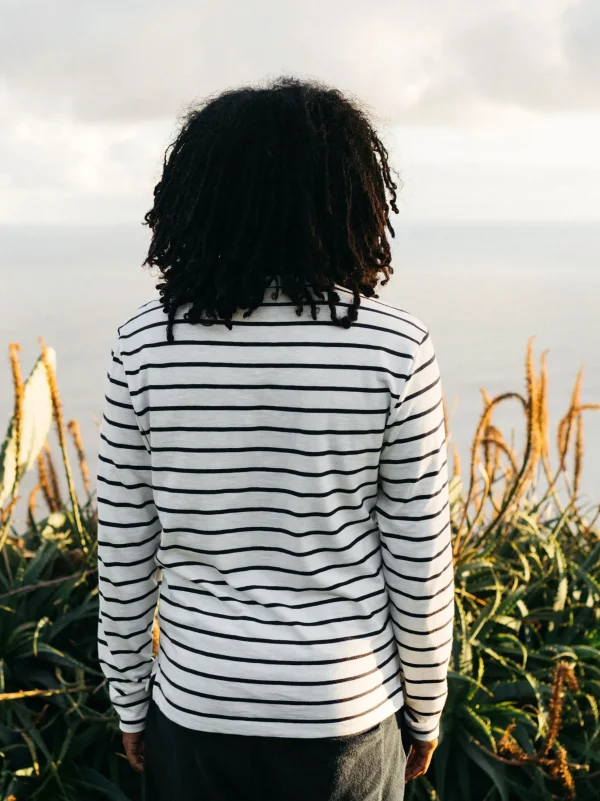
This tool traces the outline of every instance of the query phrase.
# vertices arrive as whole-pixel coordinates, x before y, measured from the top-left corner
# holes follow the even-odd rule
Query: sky
[[[600,209],[600,0],[376,0],[193,0],[104,0],[95,3],[78,0],[0,0],[0,224],[103,224],[139,222],[150,204],[152,189],[159,177],[163,151],[176,134],[178,118],[192,102],[235,85],[262,82],[282,74],[319,78],[361,98],[370,108],[404,183],[400,204],[403,217],[410,221],[599,221]]]

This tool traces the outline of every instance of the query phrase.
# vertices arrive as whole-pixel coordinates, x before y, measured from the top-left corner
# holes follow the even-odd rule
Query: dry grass
[[[541,505],[551,496],[561,509],[562,505],[556,488],[562,481],[563,497],[576,508],[580,490],[584,456],[583,411],[600,410],[600,404],[580,404],[583,370],[578,372],[568,409],[559,422],[556,441],[558,454],[558,470],[553,475],[550,468],[551,452],[548,412],[548,381],[546,353],[542,354],[538,373],[535,363],[531,339],[528,344],[525,363],[526,395],[510,392],[492,398],[482,389],[484,407],[474,435],[470,451],[469,483],[459,518],[455,521],[456,533],[454,544],[454,556],[460,562],[487,533],[500,524],[522,501],[525,496],[537,495],[537,504]],[[493,414],[499,405],[512,400],[517,401],[524,411],[525,445],[523,454],[520,458],[508,444],[500,431],[493,423]],[[587,530],[594,524],[580,517]],[[460,475],[456,468],[457,458],[455,454],[454,476]],[[572,470],[568,465],[571,452],[573,459]]]
[[[89,470],[86,459],[84,450],[78,421],[74,420],[70,420],[67,427],[71,436],[77,452],[81,474],[85,490],[89,498],[91,494],[89,476]]]
[[[40,337],[41,357],[46,371],[52,402],[54,419],[60,447],[62,454],[65,472],[75,526],[80,538],[80,544],[85,552],[90,547],[81,522],[79,504],[76,493],[67,451],[66,429],[64,419],[61,400],[56,379],[56,375],[48,354],[48,350],[44,341]],[[58,492],[58,484],[54,490]]]

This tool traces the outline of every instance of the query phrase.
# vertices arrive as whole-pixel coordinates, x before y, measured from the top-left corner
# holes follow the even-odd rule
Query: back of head
[[[145,218],[153,233],[146,264],[158,267],[161,279],[158,285],[164,309],[169,315],[168,338],[173,339],[172,325],[178,306],[191,303],[186,320],[208,324],[220,319],[230,327],[233,313],[243,308],[247,317],[261,304],[266,288],[274,282],[296,304],[298,315],[307,307],[315,320],[318,310],[314,298],[327,299],[333,322],[348,328],[357,318],[361,294],[374,297],[378,281],[385,285],[392,271],[388,233],[395,235],[389,219],[390,209],[397,213],[396,190],[385,149],[362,108],[336,90],[317,83],[285,78],[263,87],[240,88],[215,96],[189,112],[176,139],[166,152],[162,178],[154,190],[154,205]],[[343,316],[338,315],[339,296],[335,292],[335,283],[353,292],[354,300]]]

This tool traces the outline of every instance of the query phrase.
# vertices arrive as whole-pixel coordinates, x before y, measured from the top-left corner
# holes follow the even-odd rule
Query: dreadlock
[[[384,286],[393,272],[387,231],[395,235],[389,218],[390,208],[397,214],[396,189],[386,151],[363,109],[337,90],[315,82],[283,77],[265,86],[229,90],[188,111],[176,140],[165,152],[162,178],[154,189],[154,205],[144,218],[153,233],[145,265],[158,267],[161,279],[157,286],[168,321],[167,338],[171,342],[177,307],[190,303],[185,320],[209,325],[221,320],[231,330],[233,315],[241,308],[247,318],[263,302],[265,289],[274,283],[273,300],[282,292],[294,303],[299,316],[306,305],[316,321],[318,311],[316,299],[327,300],[333,322],[347,329],[357,319],[361,296],[374,297],[379,278]],[[353,292],[353,301],[344,317],[338,317],[339,296],[335,291],[335,283]]]

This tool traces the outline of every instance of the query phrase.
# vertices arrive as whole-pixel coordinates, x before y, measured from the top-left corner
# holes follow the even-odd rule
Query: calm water
[[[486,225],[421,226],[399,227],[394,252],[395,275],[380,299],[414,312],[430,327],[437,349],[452,417],[452,435],[464,457],[481,409],[480,386],[492,393],[522,389],[525,346],[529,336],[535,335],[536,352],[549,351],[551,423],[565,410],[579,364],[585,363],[583,401],[600,402],[600,225],[562,226]],[[93,418],[100,418],[106,366],[117,326],[139,305],[153,296],[156,280],[138,266],[143,260],[148,233],[140,226],[101,228],[0,228],[0,432],[13,407],[7,351],[9,341],[20,341],[24,371],[28,371],[38,352],[37,336],[42,336],[58,353],[58,375],[67,417],[79,418],[93,471],[95,467],[97,429]],[[600,413],[586,417],[585,490],[592,499],[600,499]],[[522,430],[517,410],[507,408],[497,419],[507,429]]]

